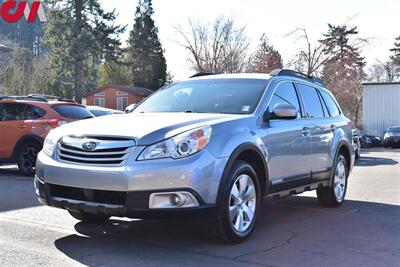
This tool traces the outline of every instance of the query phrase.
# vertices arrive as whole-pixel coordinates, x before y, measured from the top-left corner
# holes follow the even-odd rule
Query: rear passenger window
[[[25,119],[30,120],[34,120],[38,119],[42,117],[46,114],[46,111],[38,107],[34,106],[27,106],[25,117]]]
[[[291,83],[286,82],[281,84],[276,88],[276,89],[273,96],[272,97],[269,106],[269,110],[272,111],[277,104],[289,104],[295,106],[298,111],[298,118],[301,114],[301,111],[299,102],[295,88],[293,84]]]
[[[331,117],[335,117],[340,115],[340,111],[337,105],[331,96],[331,95],[326,92],[321,90],[321,94],[326,104],[329,111]]]
[[[322,106],[319,97],[315,88],[302,84],[298,84],[298,86],[304,105],[305,111],[307,114],[309,118],[323,118],[324,114]]]

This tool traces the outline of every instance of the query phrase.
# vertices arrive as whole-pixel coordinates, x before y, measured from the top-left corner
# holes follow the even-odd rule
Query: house
[[[391,126],[400,126],[400,82],[395,82],[391,83],[363,83],[363,124],[364,132],[367,134],[379,136],[383,136],[387,128]]]
[[[128,106],[139,102],[153,93],[153,91],[145,88],[139,87],[134,87],[122,85],[109,85],[107,86],[101,87],[96,90],[91,92],[85,96],[83,100],[83,104],[90,106],[96,106],[119,110],[124,110]]]

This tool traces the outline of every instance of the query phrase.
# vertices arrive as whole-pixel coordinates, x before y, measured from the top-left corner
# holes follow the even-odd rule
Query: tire
[[[361,151],[360,147],[358,147],[355,153],[355,158],[358,159],[361,157],[361,153],[360,149]]]
[[[83,222],[103,222],[107,221],[110,217],[111,216],[100,214],[93,214],[77,211],[72,211],[70,210],[68,211],[71,216],[76,219]]]
[[[37,156],[40,151],[42,147],[37,143],[31,142],[22,145],[18,150],[17,158],[17,162],[19,170],[20,173],[27,176],[33,176],[35,173],[35,168]]]
[[[347,189],[348,181],[348,166],[345,158],[343,155],[339,154],[336,159],[331,179],[331,187],[317,188],[317,197],[320,205],[328,207],[338,207],[342,205],[344,201]]]
[[[222,193],[223,197],[220,215],[216,220],[209,222],[208,226],[208,230],[214,240],[225,243],[234,244],[240,243],[246,240],[252,233],[259,210],[261,206],[261,193],[257,175],[251,165],[243,161],[237,161],[234,164],[230,172],[225,191]],[[246,202],[245,192],[248,192],[248,199]]]

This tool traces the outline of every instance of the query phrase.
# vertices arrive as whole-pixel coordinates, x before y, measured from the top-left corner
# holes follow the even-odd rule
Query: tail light
[[[348,122],[348,125],[350,128],[354,128],[354,125],[352,121],[350,119]]]
[[[55,128],[56,128],[65,124],[67,124],[67,122],[62,120],[54,119],[52,119],[47,122],[50,127]]]

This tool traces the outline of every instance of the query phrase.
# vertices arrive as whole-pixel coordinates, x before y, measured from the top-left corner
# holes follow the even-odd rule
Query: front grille
[[[128,158],[135,144],[133,140],[125,138],[113,137],[69,137],[71,136],[62,138],[58,144],[57,154],[60,161],[71,162],[77,164],[96,166],[121,166]],[[91,150],[84,149],[86,143],[94,143],[96,147]]]
[[[47,184],[51,198],[60,198],[73,200],[93,202],[96,203],[106,204],[121,205],[125,205],[126,199],[127,194],[123,192],[98,190],[85,189],[70,187],[55,185],[51,184]]]

